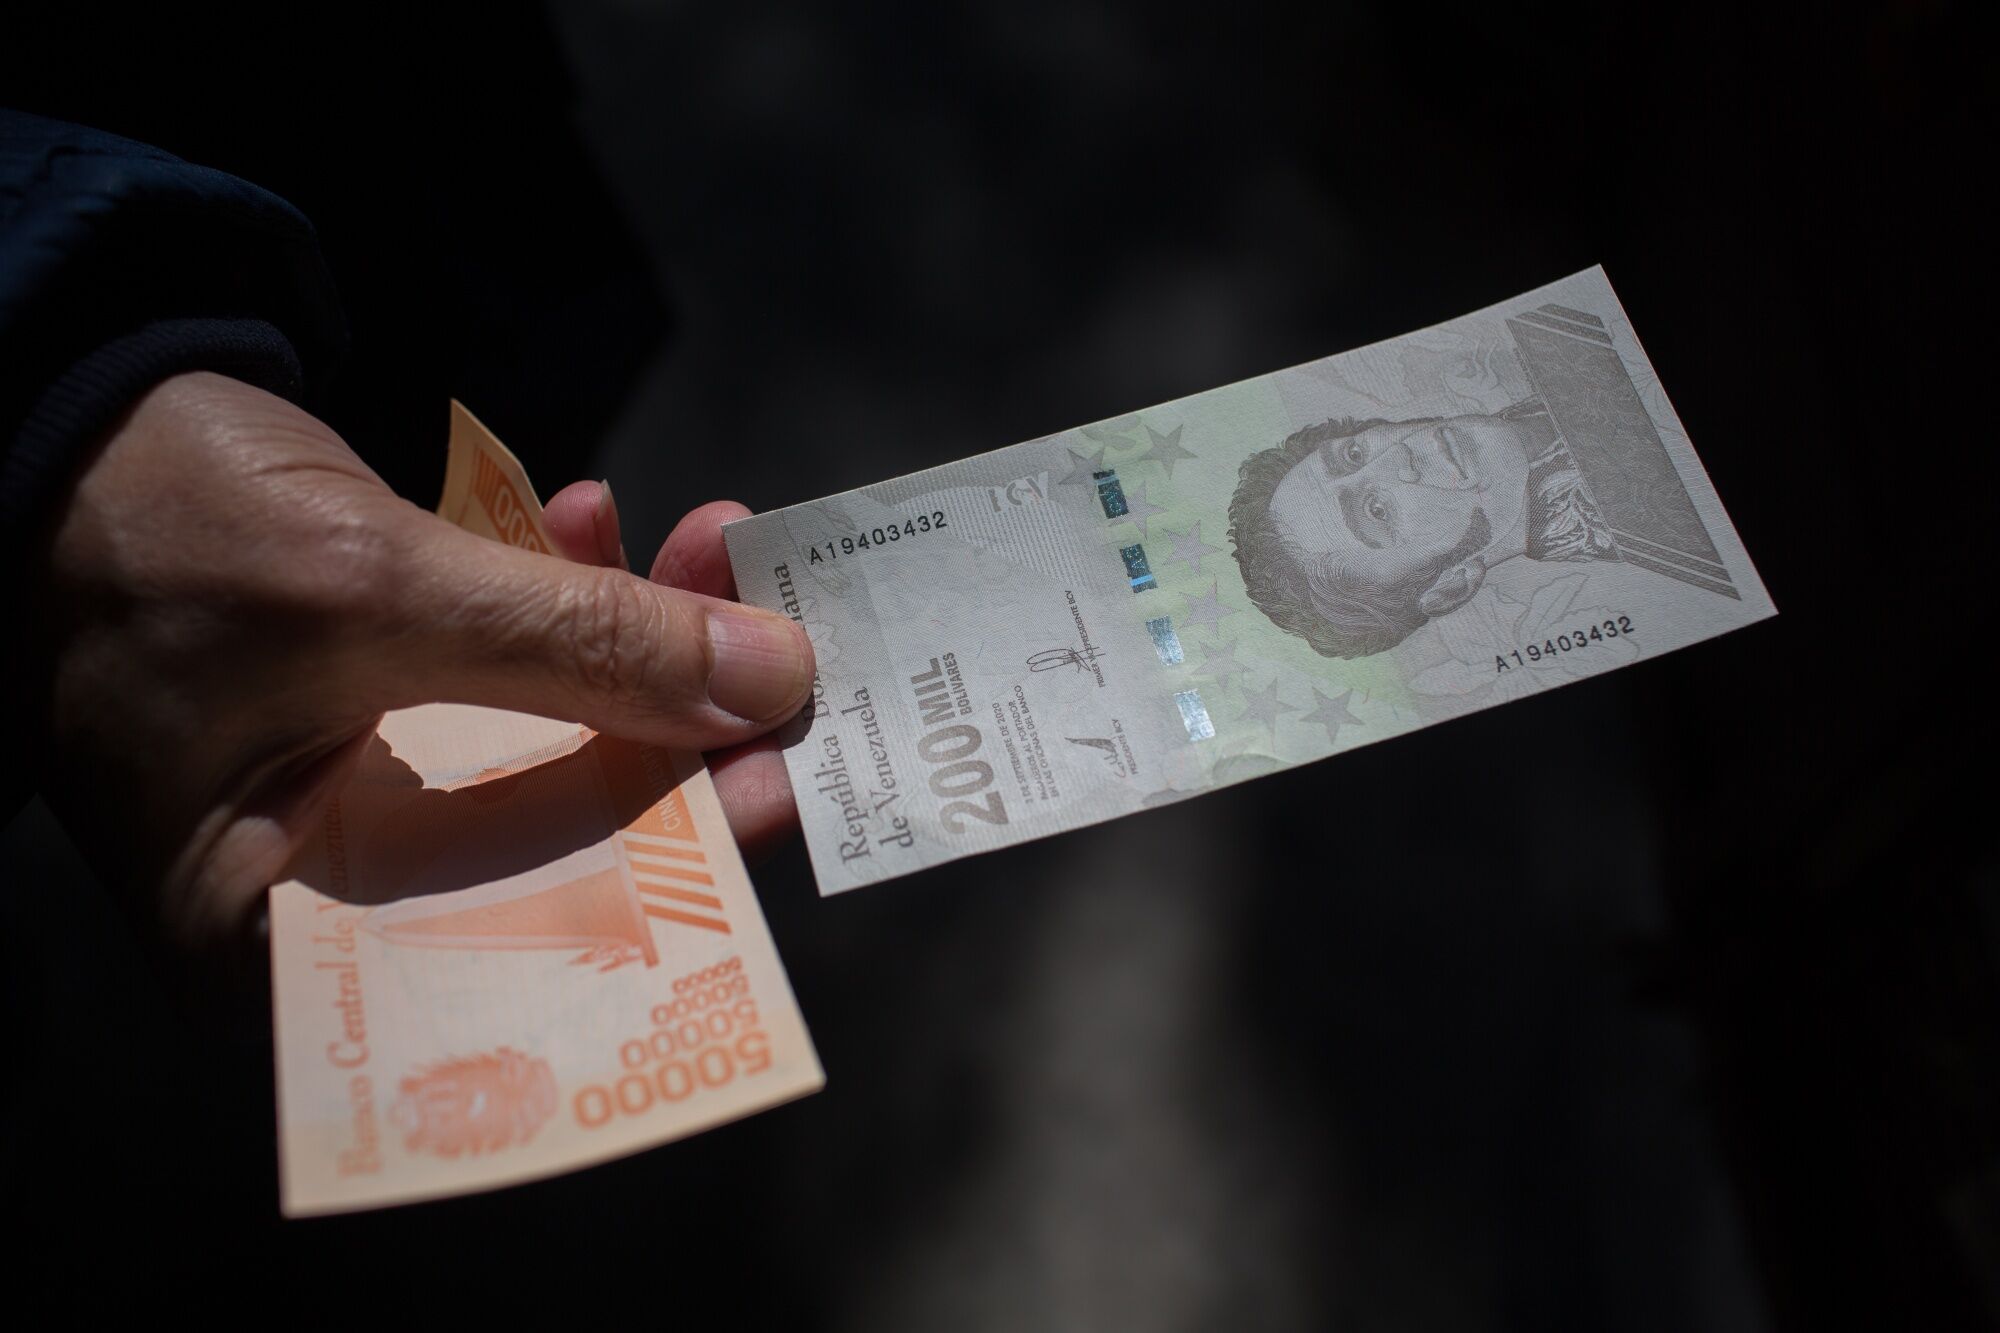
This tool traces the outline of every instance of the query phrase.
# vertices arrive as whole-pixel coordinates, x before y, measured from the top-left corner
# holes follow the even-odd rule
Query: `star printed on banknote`
[[[731,525],[724,531],[741,596],[773,610],[813,605],[815,641],[839,642],[839,662],[822,661],[809,728],[785,753],[820,888],[829,894],[1259,777],[1696,643],[1775,612],[1605,274],[1595,268],[1488,308],[1403,337]],[[897,826],[821,791],[829,757],[867,752],[866,790],[894,798]],[[1102,762],[1103,751],[1050,738],[1119,736],[1119,765]],[[1036,670],[1023,663],[1076,660],[1090,670]]]

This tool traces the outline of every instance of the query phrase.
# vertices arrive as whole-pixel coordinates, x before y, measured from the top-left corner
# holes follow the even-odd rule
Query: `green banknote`
[[[1595,268],[1463,318],[1336,356],[731,525],[724,532],[741,597],[798,619],[812,636],[820,667],[808,723],[785,752],[820,888],[828,894],[1273,773],[1688,645],[1774,614],[1774,609],[1602,270]]]

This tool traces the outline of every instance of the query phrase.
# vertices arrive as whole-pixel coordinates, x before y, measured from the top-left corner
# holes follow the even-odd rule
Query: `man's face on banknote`
[[[812,586],[821,701],[805,741],[783,750],[823,892],[837,892],[1273,771],[1652,655],[1772,613],[1712,491],[1683,485],[1701,471],[1601,272],[1594,270],[1441,327],[825,500],[743,520],[729,529],[730,563],[745,599],[799,615],[802,585]],[[1005,490],[1011,479],[1045,477],[1058,503],[1036,506]],[[867,531],[867,557],[827,569],[843,553],[831,536]],[[1587,490],[1584,463],[1598,466],[1610,507]],[[894,801],[868,814],[861,789]]]
[[[1511,422],[1483,415],[1445,419],[1374,424],[1352,436],[1326,440],[1294,464],[1272,493],[1269,517],[1302,565],[1339,569],[1355,583],[1388,586],[1403,580],[1463,545],[1483,512],[1490,546],[1518,530],[1525,510],[1529,461],[1525,442]]]

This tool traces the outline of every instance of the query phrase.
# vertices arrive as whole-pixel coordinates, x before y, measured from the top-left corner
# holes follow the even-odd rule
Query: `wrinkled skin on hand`
[[[748,511],[720,503],[690,513],[661,548],[650,582],[627,573],[608,488],[580,482],[551,499],[547,524],[568,561],[483,541],[395,496],[327,426],[282,400],[222,376],[197,372],[165,380],[131,408],[84,470],[32,577],[33,648],[47,689],[41,735],[44,793],[101,873],[136,892],[180,952],[240,954],[261,927],[264,893],[303,842],[387,710],[444,700],[539,713],[662,745],[708,751],[732,830],[751,853],[797,827],[782,761],[762,734],[795,716],[808,695],[813,665],[806,637],[787,619],[735,604],[719,527]]]

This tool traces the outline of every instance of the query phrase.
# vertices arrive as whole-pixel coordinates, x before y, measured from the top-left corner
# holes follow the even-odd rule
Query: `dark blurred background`
[[[589,4],[459,13],[349,6],[157,13],[16,5],[0,50],[0,101],[118,131],[273,187],[316,219],[356,340],[323,414],[413,499],[436,496],[447,394],[470,402],[550,490],[579,475],[613,480],[636,561],[700,501],[789,504],[1395,335],[1604,262],[1782,613],[1726,640],[1201,801],[821,902],[798,848],[757,872],[766,908],[830,1076],[822,1095],[635,1159],[491,1196],[308,1223],[278,1218],[268,1036],[173,1004],[132,931],[39,805],[0,835],[6,1029],[4,1192],[22,1280],[78,1295],[199,1283],[201,1311],[351,1319],[542,1300],[587,1319],[639,1291],[664,1325],[849,1329],[1933,1330],[2000,1325],[2000,860],[1988,833],[1994,727],[1973,645],[1993,627],[1990,374],[1970,120],[1984,65],[1953,3],[1696,12],[1683,5],[1163,5]]]

